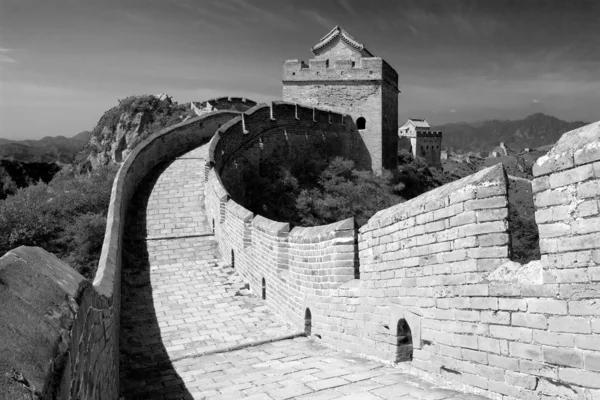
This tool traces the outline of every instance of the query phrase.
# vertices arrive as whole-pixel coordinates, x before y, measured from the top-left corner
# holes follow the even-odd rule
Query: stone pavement
[[[175,367],[189,391],[190,398],[199,399],[270,399],[274,400],[289,399],[321,400],[330,399],[352,399],[453,400],[482,400],[486,398],[440,388],[412,375],[404,373],[396,368],[329,349],[308,338],[296,338],[230,352],[206,356],[198,360],[184,360],[174,363]]]
[[[306,338],[281,340],[299,333],[277,317],[256,297],[249,294],[244,283],[231,267],[222,262],[204,212],[204,160],[207,149],[205,145],[167,164],[157,166],[137,191],[129,209],[123,252],[121,323],[121,390],[123,399],[234,399],[247,397],[257,399],[286,399],[291,398],[314,399],[472,399],[479,398],[440,389],[391,367],[332,351]]]

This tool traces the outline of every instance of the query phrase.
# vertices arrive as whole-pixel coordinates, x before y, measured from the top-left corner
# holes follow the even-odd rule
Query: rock
[[[77,301],[84,290],[91,283],[55,256],[38,247],[27,247],[23,246],[6,253],[0,260],[0,341],[0,399],[54,398],[66,359],[70,338],[70,333],[78,310]]]

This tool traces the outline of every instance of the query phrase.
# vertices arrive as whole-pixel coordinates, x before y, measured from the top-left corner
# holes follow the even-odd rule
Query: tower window
[[[359,117],[356,122],[357,128],[357,129],[362,130],[366,129],[366,121],[364,117]]]

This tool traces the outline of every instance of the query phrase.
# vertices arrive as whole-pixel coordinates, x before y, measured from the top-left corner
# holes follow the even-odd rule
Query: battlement
[[[200,102],[190,102],[191,109],[199,116],[209,112],[220,110],[231,110],[244,112],[255,106],[258,103],[244,97],[222,96],[224,97],[219,97]]]
[[[306,146],[309,137],[321,142],[341,139],[340,134],[344,133],[350,137],[353,124],[351,117],[325,109],[310,107],[283,101],[276,101],[269,104],[259,104],[237,117],[232,119],[218,129],[216,133],[210,141],[208,163],[215,164],[221,168],[225,166],[228,161],[241,147],[256,144],[264,148],[265,144],[260,136],[270,132],[274,129],[281,128],[277,135],[290,145],[295,143],[300,147]],[[352,159],[349,149],[344,155]],[[340,146],[340,150],[345,146]]]
[[[425,130],[421,131],[407,131],[405,132],[399,131],[399,136],[409,137],[428,138],[438,138],[442,139],[443,135],[441,131],[428,131]]]
[[[311,59],[308,65],[303,61],[299,60],[287,60],[284,64],[283,82],[324,81],[383,81],[391,85],[399,91],[398,86],[398,74],[382,58],[376,57],[370,57],[366,58],[360,58],[358,62],[351,60],[335,60],[332,65],[329,60]]]

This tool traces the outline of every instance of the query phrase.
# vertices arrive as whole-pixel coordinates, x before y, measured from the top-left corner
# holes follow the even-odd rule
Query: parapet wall
[[[357,233],[349,220],[325,227],[289,229],[289,225],[256,216],[231,200],[218,177],[219,165],[207,170],[207,209],[215,221],[215,235],[225,258],[249,281],[251,289],[262,297],[264,287],[267,304],[300,328],[308,323],[312,335],[328,345],[390,362],[402,361],[401,367],[498,399],[600,399],[600,310],[599,305],[600,254],[600,122],[566,134],[548,155],[537,162],[533,185],[542,259],[523,265],[512,261],[507,177],[500,164],[375,214]],[[227,159],[227,151],[224,147],[219,160]]]
[[[15,346],[9,349],[9,367],[35,365],[32,369],[21,369],[22,378],[19,382],[30,382],[36,385],[34,389],[39,395],[59,399],[100,399],[113,400],[119,397],[119,336],[120,320],[122,247],[127,209],[137,186],[154,166],[193,149],[207,141],[219,127],[240,113],[234,111],[215,111],[171,127],[153,135],[133,150],[121,166],[113,184],[107,219],[107,224],[99,266],[92,285],[69,267],[41,249],[17,249],[7,253],[0,263],[0,275],[9,276],[12,282],[17,282],[11,269],[2,267],[26,263],[20,269],[32,270],[28,290],[34,287],[43,292],[33,299],[43,307],[47,303],[58,310],[43,309],[44,315],[40,317],[40,331],[31,333],[28,337],[32,351],[39,347],[41,351],[33,357]],[[9,296],[3,306],[17,309],[11,315],[20,313],[22,319],[34,318],[31,311],[21,305],[23,297]],[[49,279],[37,284],[41,274],[49,275]],[[4,394],[4,382],[0,379],[0,395]],[[4,294],[2,285],[7,282],[0,281],[0,295]],[[12,385],[9,398],[15,398]],[[0,361],[0,369],[7,367]],[[0,334],[5,327],[0,323]],[[61,299],[64,304],[58,302],[55,298]],[[45,341],[41,346],[37,341]]]
[[[324,160],[338,155],[355,160],[357,164],[368,163],[369,155],[353,125],[352,119],[347,116],[320,109],[279,101],[270,105],[263,104],[250,109],[237,118],[233,119],[219,129],[211,141],[209,152],[209,164],[214,165],[228,193],[240,204],[246,204],[247,190],[252,178],[277,171],[280,166],[291,168],[304,165],[314,160]]]
[[[308,65],[303,61],[299,60],[287,60],[284,65],[283,81],[296,83],[304,81],[308,82],[315,81],[383,81],[398,89],[398,75],[389,64],[379,57],[370,57],[366,58],[361,58],[359,62],[355,62],[351,60],[336,60],[331,66],[329,60],[311,59]]]

